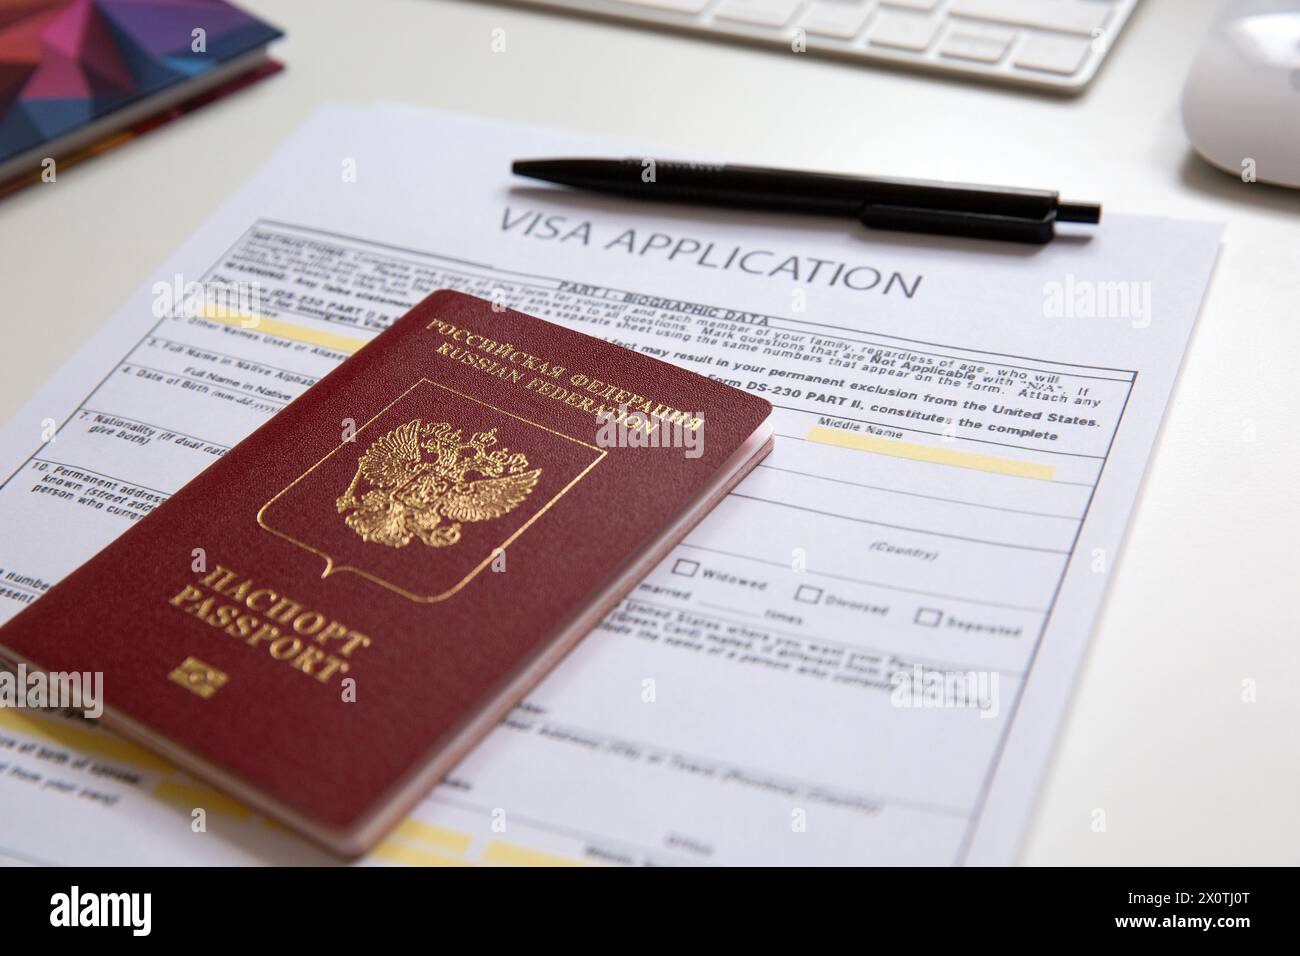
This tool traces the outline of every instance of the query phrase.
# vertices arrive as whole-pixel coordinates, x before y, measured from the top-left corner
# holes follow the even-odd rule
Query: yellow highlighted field
[[[266,317],[239,313],[207,306],[203,311],[203,317],[208,320],[273,336],[314,345],[349,354],[356,352],[368,342],[363,339],[314,329],[292,323]]]
[[[411,866],[443,867],[468,866],[472,864],[449,857],[416,849],[388,839],[374,848],[372,855],[376,858],[387,862]]]
[[[528,867],[567,867],[586,866],[583,862],[540,852],[508,843],[493,841],[485,849],[483,859],[488,863],[505,866]]]
[[[469,835],[438,826],[425,823],[409,818],[398,825],[393,831],[393,835],[413,842],[423,843],[464,854],[469,848],[472,841]]]
[[[906,459],[959,467],[999,474],[1049,481],[1054,478],[1055,466],[995,456],[979,454],[953,448],[942,448],[852,432],[816,425],[811,427],[805,437],[809,441]]]
[[[172,772],[175,768],[169,763],[137,745],[106,731],[78,726],[73,720],[42,713],[0,709],[0,727],[90,755],[132,766],[137,769],[163,774]]]
[[[153,795],[167,802],[190,809],[199,808],[221,815],[242,819],[252,816],[252,811],[243,804],[217,791],[205,786],[173,780],[163,780],[158,783],[153,791]]]

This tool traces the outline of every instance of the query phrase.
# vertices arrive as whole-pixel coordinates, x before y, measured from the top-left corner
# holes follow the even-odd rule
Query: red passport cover
[[[710,488],[771,412],[765,400],[646,356],[458,292],[434,293],[0,630],[0,648],[45,671],[103,671],[107,722],[341,852],[360,852],[379,835],[356,836],[376,814],[406,810],[417,771],[452,747],[463,753],[466,722],[526,690],[517,680],[594,602]],[[661,442],[695,423],[701,455],[691,458],[682,447],[638,446],[657,422]],[[595,413],[629,414],[620,445],[610,446]]]

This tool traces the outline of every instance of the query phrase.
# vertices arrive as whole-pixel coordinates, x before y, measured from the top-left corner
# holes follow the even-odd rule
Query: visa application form
[[[165,264],[0,435],[0,620],[17,613],[430,292],[451,287],[623,344],[764,395],[775,405],[776,449],[370,856],[366,863],[949,864],[1013,862],[1218,251],[1218,225],[1108,214],[1100,227],[1036,247],[867,231],[833,220],[662,207],[543,187],[509,176],[511,159],[560,155],[640,155],[625,143],[392,106],[323,108]],[[26,711],[0,710],[0,855],[11,861],[66,863],[315,862],[322,854],[148,753],[85,722]],[[228,291],[244,308],[215,310],[198,288]],[[608,518],[654,487],[627,487]]]

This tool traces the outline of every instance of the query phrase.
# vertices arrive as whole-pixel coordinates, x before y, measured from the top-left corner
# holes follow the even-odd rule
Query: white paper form
[[[508,176],[510,160],[555,155],[640,155],[634,148],[577,135],[390,106],[323,108],[152,277],[114,319],[0,434],[0,615],[12,616],[432,290],[456,287],[760,392],[775,404],[776,449],[377,850],[370,863],[1001,863],[1013,860],[1219,246],[1218,225],[1109,215],[1100,227],[1036,247],[868,232],[843,222],[647,205],[546,188]],[[322,855],[134,747],[98,730],[31,713],[0,710],[0,852],[15,860],[67,862],[307,861]],[[252,291],[259,323],[182,306],[187,282]]]

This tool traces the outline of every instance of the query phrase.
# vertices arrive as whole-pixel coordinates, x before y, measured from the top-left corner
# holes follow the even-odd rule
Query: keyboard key
[[[948,10],[950,15],[1089,36],[1102,27],[1111,12],[1111,5],[1088,0],[1030,0],[954,0]]]
[[[870,7],[865,5],[854,5],[841,2],[825,2],[825,0],[814,0],[798,25],[808,33],[837,38],[850,39],[860,31],[870,12]]]
[[[918,52],[923,52],[931,45],[939,29],[941,20],[935,17],[882,11],[877,17],[868,35],[869,41],[875,45],[895,48]]]
[[[882,4],[895,7],[900,7],[917,11],[928,12],[936,7],[939,0],[882,0]]]
[[[617,0],[617,2],[624,3],[666,11],[695,14],[702,12],[704,8],[708,6],[710,0]]]
[[[941,44],[940,53],[945,56],[986,63],[997,63],[1002,59],[1016,34],[1010,31],[961,26],[953,29]]]
[[[1035,34],[1028,37],[1015,56],[1014,64],[1022,68],[1064,75],[1072,75],[1082,67],[1091,50],[1091,41],[1078,39]]]
[[[794,15],[803,0],[723,0],[715,12],[716,18],[776,28],[783,27]]]

